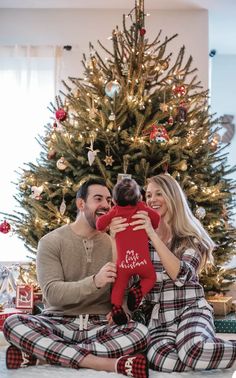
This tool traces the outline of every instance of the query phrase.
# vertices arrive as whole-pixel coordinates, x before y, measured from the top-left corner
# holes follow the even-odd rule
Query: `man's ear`
[[[76,201],[76,206],[79,211],[82,211],[84,208],[85,203],[83,199],[82,198],[78,198]]]

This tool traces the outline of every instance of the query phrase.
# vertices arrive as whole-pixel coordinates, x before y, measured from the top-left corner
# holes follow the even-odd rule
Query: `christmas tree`
[[[144,2],[136,0],[134,9],[128,15],[123,17],[123,31],[117,27],[113,30],[111,39],[113,47],[111,52],[99,42],[99,49],[105,52],[108,57],[106,61],[90,42],[90,57],[83,56],[84,78],[69,78],[64,84],[65,90],[58,95],[55,102],[50,104],[53,122],[45,127],[45,134],[38,139],[43,149],[36,165],[28,162],[19,174],[16,199],[23,210],[12,215],[7,215],[15,231],[32,253],[36,254],[38,240],[49,231],[74,220],[76,215],[75,194],[82,183],[90,177],[103,177],[110,188],[116,183],[118,176],[131,175],[142,187],[150,176],[165,172],[177,179],[187,195],[191,207],[196,217],[200,219],[216,243],[215,266],[201,277],[206,291],[220,292],[225,290],[235,276],[236,269],[227,270],[222,268],[231,258],[234,253],[236,232],[232,224],[233,209],[235,202],[233,195],[234,181],[226,177],[236,169],[227,165],[227,154],[217,139],[218,122],[210,113],[208,102],[208,91],[202,89],[192,65],[191,57],[184,62],[185,50],[182,46],[174,62],[171,54],[166,54],[166,47],[171,39],[175,37],[161,39],[161,33],[150,43],[146,36]],[[6,221],[1,227],[8,227]]]

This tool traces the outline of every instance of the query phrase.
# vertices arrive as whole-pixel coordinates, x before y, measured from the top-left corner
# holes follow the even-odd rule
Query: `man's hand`
[[[94,281],[95,285],[97,288],[101,288],[105,286],[108,283],[114,283],[117,276],[116,271],[116,266],[114,263],[110,262],[109,262],[105,264],[94,277]]]

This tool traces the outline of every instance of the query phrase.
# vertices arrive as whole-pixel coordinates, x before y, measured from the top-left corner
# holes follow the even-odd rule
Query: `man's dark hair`
[[[141,195],[139,186],[138,185],[135,180],[126,178],[116,184],[113,190],[113,198],[118,206],[136,205],[141,199]]]
[[[106,187],[107,187],[105,182],[103,179],[99,178],[91,178],[89,179],[83,183],[77,192],[76,197],[76,199],[81,198],[86,201],[86,200],[88,196],[88,188],[92,185],[100,185]]]

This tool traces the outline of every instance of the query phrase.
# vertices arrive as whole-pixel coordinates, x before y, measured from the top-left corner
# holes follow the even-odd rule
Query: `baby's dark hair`
[[[113,198],[117,205],[122,206],[132,205],[136,205],[141,199],[141,194],[140,189],[138,185],[135,180],[127,178],[125,178],[119,182],[114,186],[112,194]]]

